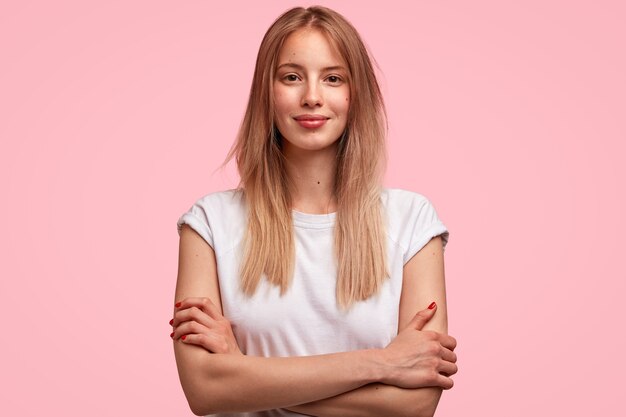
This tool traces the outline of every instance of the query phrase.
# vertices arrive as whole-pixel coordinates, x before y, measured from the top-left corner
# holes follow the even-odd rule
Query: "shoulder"
[[[244,205],[243,190],[233,189],[228,190],[212,192],[203,196],[196,201],[193,205],[207,209],[219,209],[217,210],[240,207]]]
[[[441,235],[445,246],[448,240],[449,233],[446,227],[440,219],[434,206],[426,196],[416,192],[400,189],[384,188],[381,193],[381,198],[387,222],[387,230],[388,236],[405,250],[404,257],[405,262],[434,236]]]
[[[244,205],[245,199],[241,190],[232,189],[229,190],[213,192],[205,195],[198,199],[194,203],[189,209],[187,213],[195,216],[208,223],[219,221],[222,222],[237,219],[243,216],[244,212]]]
[[[383,188],[381,194],[381,198],[383,205],[388,212],[396,214],[413,212],[423,206],[431,204],[427,197],[419,193],[407,190],[395,188]]]
[[[183,224],[187,224],[201,236],[217,251],[217,246],[224,236],[231,235],[239,232],[245,222],[245,210],[244,203],[245,199],[241,190],[226,190],[207,194],[195,201],[191,207],[178,219],[177,226],[180,235]]]

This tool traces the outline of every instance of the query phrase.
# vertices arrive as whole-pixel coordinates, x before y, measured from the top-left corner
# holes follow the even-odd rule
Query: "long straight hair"
[[[386,162],[385,140],[387,131],[387,121],[383,99],[368,52],[357,31],[343,16],[328,8],[314,6],[307,8],[298,7],[288,10],[275,21],[265,34],[259,49],[247,108],[235,143],[228,154],[226,162],[235,157],[241,181],[238,188],[244,193],[248,216],[240,275],[242,291],[249,296],[254,294],[263,276],[284,294],[290,286],[295,262],[295,249],[291,198],[280,136],[274,122],[273,85],[279,52],[286,38],[299,29],[310,28],[318,30],[326,36],[348,65],[348,81],[351,99],[346,128],[339,140],[334,191],[337,201],[337,210],[334,240],[337,269],[336,299],[339,307],[348,308],[355,302],[368,299],[378,291],[387,277],[386,238],[381,199],[382,177]]]

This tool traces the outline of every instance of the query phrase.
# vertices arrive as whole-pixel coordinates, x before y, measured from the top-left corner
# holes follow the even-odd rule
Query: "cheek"
[[[347,112],[350,105],[350,89],[346,86],[340,90],[339,100],[338,100],[341,107],[344,112]]]
[[[288,94],[280,89],[274,89],[274,102],[277,113],[281,113],[288,112],[291,106],[292,100]]]
[[[347,114],[349,110],[350,104],[350,99],[349,94],[347,94],[343,96],[340,102],[340,106],[342,113],[343,113]]]

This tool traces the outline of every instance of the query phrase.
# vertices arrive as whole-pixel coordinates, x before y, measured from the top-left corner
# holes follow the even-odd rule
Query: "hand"
[[[404,388],[439,387],[446,389],[452,388],[453,382],[450,376],[456,373],[458,369],[456,364],[457,356],[453,351],[456,346],[456,341],[453,337],[432,331],[421,331],[425,324],[434,316],[437,304],[433,303],[429,308],[419,311],[411,321],[386,348],[382,350],[383,359],[388,368],[387,377],[382,382]]]
[[[201,347],[213,353],[242,354],[236,341],[230,322],[220,313],[218,308],[213,304],[209,298],[187,298],[175,304],[176,308],[173,320],[169,323],[174,327],[171,336],[174,340],[179,340],[184,343],[196,345]]]

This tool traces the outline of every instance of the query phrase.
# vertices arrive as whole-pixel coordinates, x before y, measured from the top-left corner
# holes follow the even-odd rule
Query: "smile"
[[[328,118],[324,116],[318,115],[302,115],[294,118],[299,125],[305,128],[309,129],[313,129],[318,128],[322,126],[327,122]]]

